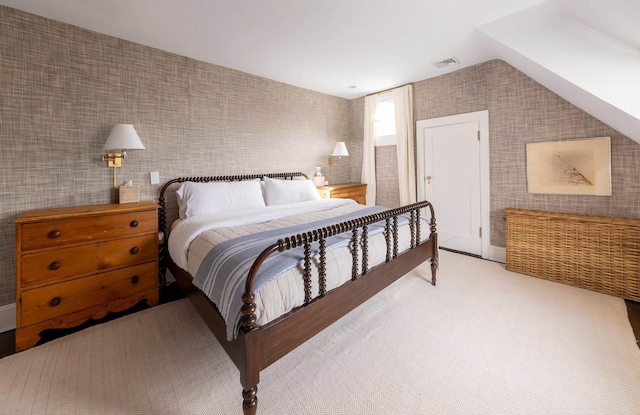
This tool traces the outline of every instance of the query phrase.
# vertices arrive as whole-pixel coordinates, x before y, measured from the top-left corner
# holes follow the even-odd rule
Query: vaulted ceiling
[[[430,78],[496,58],[504,60],[574,104],[640,143],[640,2],[636,0],[446,0],[326,0],[322,1],[258,0],[229,1],[225,0],[0,0],[0,4],[170,52],[305,88],[349,99],[408,83]],[[433,63],[455,58],[459,63],[440,69]]]

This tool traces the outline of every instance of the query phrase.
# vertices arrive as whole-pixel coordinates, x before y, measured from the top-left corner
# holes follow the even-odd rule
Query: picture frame
[[[526,143],[527,187],[527,192],[533,194],[556,194],[579,195],[611,196],[611,137],[597,137],[585,139]]]

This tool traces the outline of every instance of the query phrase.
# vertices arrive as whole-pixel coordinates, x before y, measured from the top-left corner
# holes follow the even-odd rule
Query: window
[[[395,123],[395,109],[392,92],[388,92],[378,96],[375,114],[375,128],[376,138],[375,145],[380,146],[397,145]]]

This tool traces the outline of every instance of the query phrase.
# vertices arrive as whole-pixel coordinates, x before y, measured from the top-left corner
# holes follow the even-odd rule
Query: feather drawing
[[[567,180],[568,184],[575,185],[582,185],[593,186],[593,183],[574,166],[566,159],[561,152],[557,152],[553,155],[560,160],[566,167],[564,170],[564,176]]]

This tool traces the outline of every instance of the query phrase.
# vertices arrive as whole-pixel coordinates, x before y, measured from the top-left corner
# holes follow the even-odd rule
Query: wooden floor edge
[[[625,300],[625,305],[626,303],[628,317],[636,339],[636,343],[640,348],[640,302],[636,302],[631,300]]]

